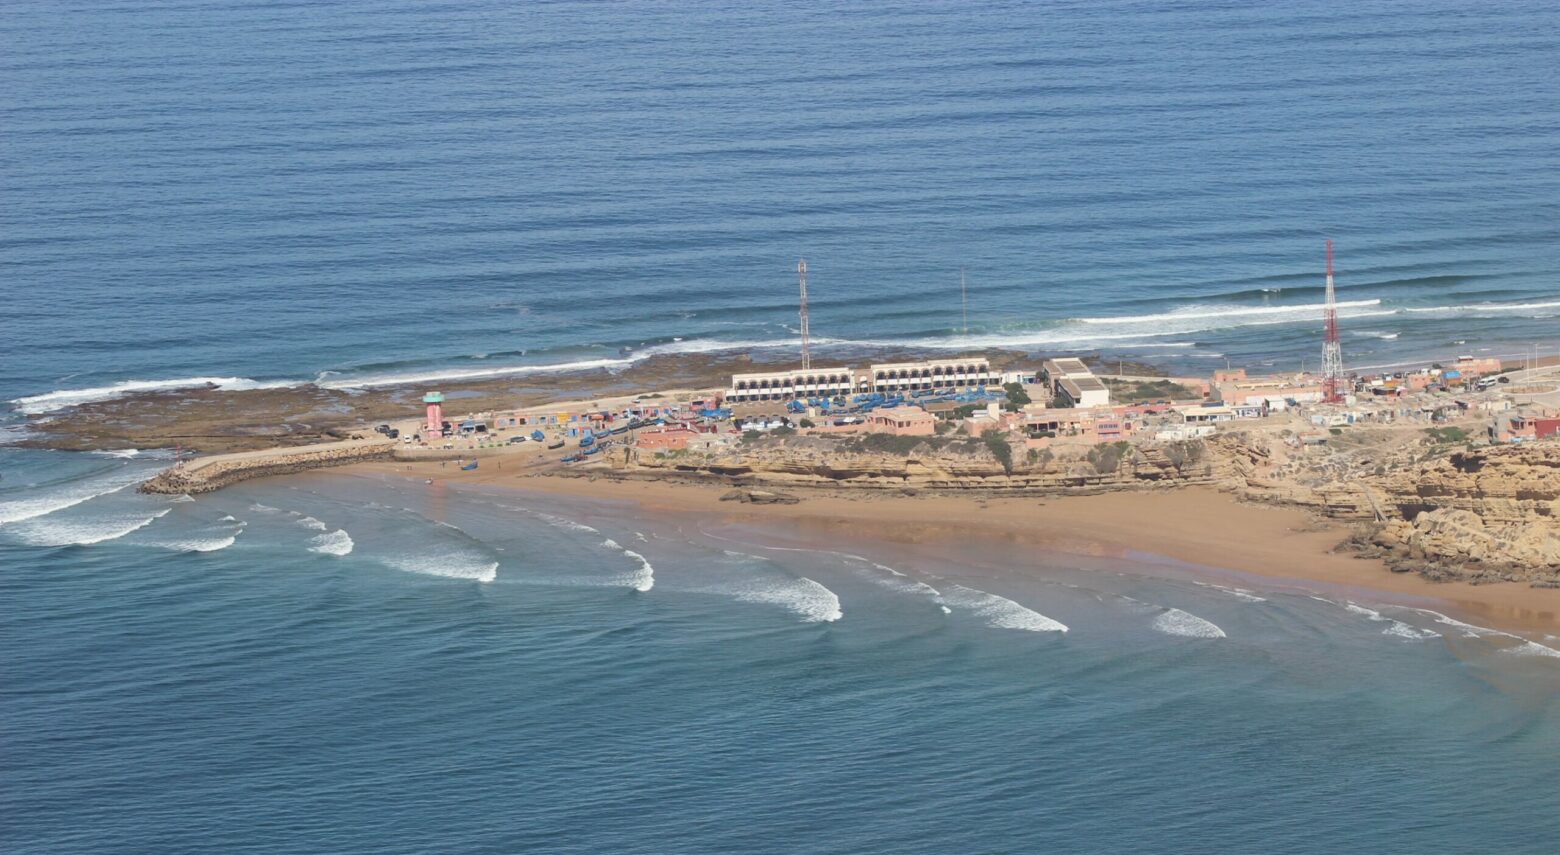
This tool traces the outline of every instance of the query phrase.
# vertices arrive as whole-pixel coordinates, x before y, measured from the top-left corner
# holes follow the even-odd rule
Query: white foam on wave
[[[1220,591],[1242,601],[1257,603],[1268,602],[1266,598],[1262,597],[1247,589],[1202,582],[1198,581],[1193,584]]]
[[[1516,655],[1523,655],[1560,658],[1560,651],[1527,639],[1523,644],[1510,648],[1506,648],[1507,652]]]
[[[328,528],[325,523],[311,516],[304,516],[296,520],[297,524],[308,529],[318,531],[326,531]]]
[[[355,545],[352,539],[345,530],[337,529],[337,530],[324,533],[310,539],[309,552],[338,556],[344,556],[351,553]]]
[[[1171,608],[1156,617],[1151,625],[1157,631],[1167,634],[1185,637],[1206,638],[1225,638],[1227,634],[1220,628],[1211,622],[1180,609]]]
[[[123,381],[105,386],[52,391],[47,393],[14,399],[9,402],[19,411],[28,415],[41,415],[83,404],[109,400],[135,393],[200,388],[211,386],[227,391],[279,388],[286,388],[298,384],[284,381],[264,382],[238,377],[192,377],[166,380],[135,380]]]
[[[11,532],[22,542],[35,546],[78,546],[96,544],[121,538],[148,525],[170,512],[172,508],[165,508],[152,514],[118,515],[100,518],[63,520],[57,517],[43,517],[18,524]]]
[[[1166,313],[1134,316],[1090,317],[1076,319],[1078,323],[1094,325],[1119,324],[1149,324],[1160,325],[1168,322],[1212,319],[1225,320],[1243,317],[1268,317],[1278,315],[1303,315],[1316,318],[1324,308],[1324,304],[1300,304],[1299,305],[1267,306],[1215,305],[1181,307]],[[1379,299],[1360,300],[1336,302],[1336,308],[1343,309],[1373,307],[1381,304]]]
[[[1441,634],[1430,629],[1416,627],[1401,621],[1391,620],[1389,626],[1383,630],[1382,634],[1416,641],[1442,637]]]
[[[888,589],[928,598],[939,607],[944,614],[950,614],[951,610],[940,591],[928,583],[912,578],[907,574],[893,568],[860,556],[840,553],[845,557],[864,563],[889,575],[872,574],[868,577],[875,583]]]
[[[639,566],[622,581],[640,592],[647,592],[653,589],[654,583],[654,568],[646,558],[639,553],[622,546],[609,537],[602,542],[602,546],[615,550],[636,561]]]
[[[230,535],[206,538],[188,538],[176,540],[156,542],[153,545],[179,552],[187,553],[192,552],[204,553],[218,551],[233,546],[239,534],[235,533]]]
[[[779,605],[795,613],[808,623],[833,622],[843,618],[841,602],[836,594],[821,584],[806,577],[798,577],[794,579],[779,581],[755,581],[746,583],[729,592],[738,600],[744,602]]]
[[[1374,622],[1387,622],[1388,626],[1382,630],[1382,634],[1410,640],[1424,640],[1441,637],[1440,633],[1430,629],[1417,627],[1384,615],[1378,611],[1350,601],[1342,604],[1347,611],[1363,616]]]
[[[995,628],[1014,629],[1035,632],[1068,632],[1068,626],[1007,598],[954,583],[943,592],[944,601],[954,606],[968,609],[985,619],[987,625]]]
[[[192,495],[188,494],[180,494],[167,500],[171,503],[192,503],[196,501]]]
[[[490,583],[496,579],[499,563],[490,559],[486,556],[462,550],[445,553],[395,556],[385,559],[385,563],[395,569],[418,574],[472,580],[483,583]]]
[[[543,512],[537,512],[537,516],[556,528],[595,534],[600,534],[599,530],[588,525],[559,516]]]
[[[100,497],[115,493],[146,479],[141,470],[127,468],[102,477],[66,485],[56,491],[32,498],[0,502],[0,526],[48,515]]]
[[[125,449],[101,450],[96,450],[90,453],[100,456],[122,459],[129,459],[138,457],[141,453],[140,449],[130,448]]]
[[[1438,623],[1461,629],[1463,638],[1495,637],[1513,640],[1521,643],[1513,647],[1502,648],[1502,652],[1524,655],[1536,655],[1548,657],[1560,657],[1560,651],[1516,634],[1463,622],[1442,613],[1433,610],[1411,607],[1401,607],[1407,610],[1434,617]]]
[[[1473,304],[1449,306],[1407,308],[1403,311],[1414,313],[1460,313],[1534,311],[1560,309],[1560,301],[1545,301],[1547,302],[1512,304]]]

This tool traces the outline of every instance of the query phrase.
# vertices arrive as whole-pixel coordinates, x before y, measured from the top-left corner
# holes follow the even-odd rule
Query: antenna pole
[[[810,349],[806,273],[807,269],[805,259],[799,259],[798,267],[800,296],[800,306],[799,310],[802,366],[802,371],[810,371]]]
[[[1344,383],[1340,341],[1339,337],[1332,260],[1332,244],[1329,239],[1326,243],[1326,272],[1325,289],[1323,365],[1322,375],[1324,400],[1329,403],[1337,403],[1343,400],[1342,387]]]
[[[965,270],[961,266],[961,307],[963,319],[963,334],[967,339],[968,335],[967,289],[966,284]]]

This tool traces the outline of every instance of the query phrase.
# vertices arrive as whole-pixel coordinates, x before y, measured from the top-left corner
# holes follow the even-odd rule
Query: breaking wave
[[[639,566],[622,581],[640,592],[648,592],[654,587],[654,568],[646,558],[639,553],[622,546],[609,537],[602,542],[602,546],[615,550],[636,561]]]
[[[550,525],[561,529],[596,534],[600,533],[598,529],[563,517],[543,512],[537,512],[536,515]]]
[[[950,614],[951,610],[941,592],[932,585],[915,579],[902,572],[890,567],[859,556],[840,553],[846,557],[863,563],[890,575],[873,574],[869,576],[872,581],[888,589],[928,598],[939,607],[944,614]]]
[[[1244,317],[1265,317],[1306,314],[1308,319],[1319,319],[1324,308],[1322,303],[1278,306],[1191,306],[1179,308],[1166,313],[1132,316],[1077,318],[1078,323],[1094,325],[1117,324],[1151,324],[1157,326],[1178,321],[1215,319],[1222,320]],[[1381,305],[1379,298],[1353,301],[1341,301],[1335,304],[1339,309],[1367,308]]]
[[[344,556],[351,553],[355,545],[352,539],[345,530],[339,529],[312,537],[308,549],[312,552],[336,556]]]
[[[1151,626],[1157,631],[1175,636],[1204,638],[1226,638],[1223,630],[1211,622],[1176,608],[1171,608],[1156,617]]]
[[[1442,637],[1440,633],[1426,628],[1420,628],[1384,615],[1378,611],[1352,602],[1344,602],[1344,608],[1352,613],[1361,615],[1374,622],[1385,622],[1389,625],[1382,630],[1382,634],[1412,640],[1423,640]]]
[[[945,601],[954,606],[969,609],[984,619],[988,625],[995,628],[1014,629],[1035,632],[1068,632],[1067,626],[1040,613],[1001,596],[956,584],[948,587],[944,594]]]
[[[321,521],[311,516],[304,516],[296,520],[297,524],[308,529],[318,531],[326,531],[328,527]]]
[[[1267,602],[1266,598],[1257,595],[1253,592],[1246,589],[1196,581],[1193,581],[1195,585],[1214,589],[1246,602]]]
[[[108,476],[71,484],[60,491],[33,498],[0,502],[0,525],[8,524],[43,516],[122,490],[145,479],[143,472],[139,470],[125,469]]]
[[[11,532],[20,540],[28,545],[47,546],[89,545],[117,539],[143,528],[170,512],[172,508],[165,508],[150,515],[127,515],[81,520],[63,520],[45,517],[21,523]]]
[[[198,553],[215,552],[232,546],[236,543],[238,532],[229,535],[204,538],[188,538],[175,540],[154,542],[152,545],[178,552],[189,553],[193,552]]]
[[[78,405],[108,400],[135,393],[200,388],[210,386],[227,391],[240,391],[258,389],[285,388],[299,384],[285,381],[264,382],[238,377],[194,377],[165,380],[146,381],[140,380],[123,381],[105,386],[56,391],[14,399],[10,403],[20,412],[30,415],[42,415]]]
[[[841,602],[836,594],[824,586],[806,577],[798,577],[792,580],[755,582],[750,583],[729,592],[737,599],[743,602],[779,605],[795,613],[808,623],[837,621],[843,617]]]
[[[483,583],[490,583],[496,579],[499,563],[482,554],[467,550],[458,550],[450,552],[433,555],[396,556],[384,559],[384,563],[395,569],[418,574],[472,580]]]
[[[1034,323],[1030,329],[1010,329],[978,334],[907,335],[895,338],[814,338],[813,344],[820,347],[863,348],[911,348],[931,350],[995,349],[1052,346],[1063,350],[1115,345],[1125,349],[1196,347],[1199,342],[1187,340],[1165,341],[1169,337],[1254,326],[1319,322],[1323,306],[1319,303],[1260,305],[1190,304],[1154,314],[1068,318]],[[329,389],[350,389],[599,370],[618,371],[655,356],[750,351],[796,347],[796,338],[741,340],[675,337],[670,341],[649,345],[619,355],[527,364],[431,367],[397,372],[375,371],[371,368],[322,371],[310,379],[261,381],[240,377],[195,377],[160,380],[130,380],[97,387],[61,390],[13,399],[10,403],[23,414],[43,415],[81,404],[145,392],[213,387],[227,391],[288,388],[310,384]],[[1383,305],[1381,298],[1339,301],[1338,306],[1342,318],[1452,316],[1491,314],[1502,318],[1525,312],[1536,318],[1553,317],[1560,309],[1560,301],[1407,307]],[[1398,334],[1382,333],[1385,340]]]
[[[1560,658],[1560,650],[1543,645],[1529,640],[1520,645],[1508,649],[1510,653],[1518,655],[1534,655],[1538,656]]]

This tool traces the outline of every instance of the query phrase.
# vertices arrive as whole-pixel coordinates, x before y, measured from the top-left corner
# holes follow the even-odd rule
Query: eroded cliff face
[[[1114,465],[1072,453],[1036,459],[1016,449],[1010,471],[991,451],[968,442],[952,448],[917,447],[904,454],[852,452],[833,444],[802,441],[764,441],[719,452],[661,458],[648,454],[632,456],[624,468],[643,476],[722,476],[775,485],[894,489],[969,490],[1057,494],[1211,485],[1250,500],[1301,506],[1332,518],[1357,521],[1362,531],[1351,543],[1362,553],[1382,557],[1398,570],[1419,572],[1433,579],[1518,580],[1540,585],[1560,585],[1560,444],[1496,447],[1447,453],[1428,449],[1422,440],[1405,438],[1401,444],[1374,448],[1368,461],[1353,453],[1292,450],[1273,437],[1231,432],[1198,443],[1125,449]]]
[[[690,454],[663,458],[648,454],[635,455],[626,468],[643,474],[654,473],[740,477],[767,484],[802,486],[846,486],[854,488],[1011,491],[1060,493],[1205,485],[1226,486],[1237,482],[1240,476],[1228,455],[1210,452],[1202,443],[1178,454],[1157,447],[1119,451],[1113,460],[1040,456],[1031,458],[1018,448],[1008,468],[988,448],[941,449],[922,446],[902,455],[880,452],[848,451],[805,442],[791,443],[776,441],[709,454]]]
[[[1381,486],[1396,514],[1369,538],[1398,569],[1415,569],[1435,578],[1455,578],[1473,581],[1524,580],[1544,586],[1560,586],[1560,443],[1497,447],[1461,452],[1390,475]]]
[[[1502,446],[1453,453],[1445,458],[1401,470],[1386,477],[1381,485],[1405,519],[1422,512],[1448,508],[1472,512],[1490,523],[1515,523],[1546,520],[1553,524],[1560,519],[1560,443]]]

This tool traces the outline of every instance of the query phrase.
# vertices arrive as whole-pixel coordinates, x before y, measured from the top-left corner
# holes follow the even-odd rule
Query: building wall
[[[987,359],[926,360],[922,362],[873,364],[867,369],[834,368],[799,371],[741,374],[733,375],[732,383],[725,396],[728,402],[741,403],[790,400],[799,397],[829,397],[874,392],[885,393],[940,389],[957,390],[1000,384],[1001,375],[992,371]]]
[[[670,450],[682,450],[687,448],[690,440],[698,436],[697,432],[684,429],[641,432],[636,439],[635,447],[641,449]]]

